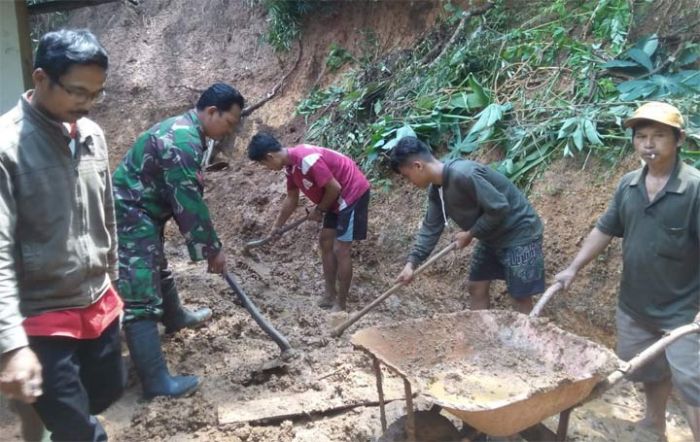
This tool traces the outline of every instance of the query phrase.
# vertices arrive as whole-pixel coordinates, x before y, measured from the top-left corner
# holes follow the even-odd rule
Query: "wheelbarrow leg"
[[[407,417],[405,427],[408,442],[416,442],[415,425],[415,416],[413,407],[411,386],[409,380],[405,378],[403,379],[404,385],[407,411]]]
[[[570,416],[573,407],[565,410],[560,413],[557,431],[556,438],[556,442],[564,442],[567,436]]]
[[[385,432],[387,431],[387,425],[385,405],[383,389],[381,368],[379,360],[376,357],[372,356],[374,369],[375,373],[377,386],[378,396],[380,408],[380,419],[382,427],[382,431]]]

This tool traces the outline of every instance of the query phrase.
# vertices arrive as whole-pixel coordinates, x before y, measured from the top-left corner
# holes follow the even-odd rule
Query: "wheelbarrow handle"
[[[700,333],[700,321],[696,321],[676,328],[666,334],[660,339],[637,355],[621,367],[616,370],[612,373],[604,380],[595,386],[590,396],[585,399],[584,403],[599,397],[606,391],[611,388],[625,377],[635,372],[664,351],[668,346],[681,337],[691,333]]]
[[[382,302],[401,287],[405,285],[405,283],[396,283],[390,288],[373,301],[351,317],[346,321],[338,326],[331,332],[331,336],[336,337],[341,336],[344,331],[376,306]],[[419,274],[439,259],[456,248],[457,242],[453,242],[434,255],[414,271],[414,276]]]
[[[278,346],[283,354],[292,349],[287,339],[282,335],[266,320],[251,300],[229,272],[224,271],[223,276],[226,281],[236,294],[242,303],[244,307],[263,330]]]
[[[262,239],[257,240],[249,242],[244,246],[246,250],[264,245],[273,240],[276,236],[280,236],[289,231],[294,229],[303,223],[308,220],[308,215],[304,217],[294,221],[282,227],[277,231],[277,235],[270,235]]]
[[[563,288],[563,286],[560,282],[556,282],[548,288],[538,301],[532,310],[529,315],[530,318],[538,317],[543,309],[544,307],[553,296],[555,294]]]

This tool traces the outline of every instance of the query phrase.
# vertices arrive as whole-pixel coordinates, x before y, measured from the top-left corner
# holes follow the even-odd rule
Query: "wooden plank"
[[[219,424],[240,423],[267,423],[289,419],[305,417],[315,414],[334,412],[361,406],[377,406],[379,402],[373,377],[365,373],[358,373],[349,377],[355,385],[346,385],[337,383],[329,384],[328,388],[320,391],[312,390],[300,393],[277,394],[273,396],[247,401],[220,404],[217,411]],[[390,378],[386,377],[384,381],[384,399],[385,403],[404,398],[404,390],[401,381],[397,378]],[[338,395],[337,388],[342,385],[342,395]],[[365,376],[368,381],[364,381]]]
[[[108,3],[118,2],[122,0],[55,0],[53,1],[49,1],[28,5],[27,9],[30,15],[35,15],[54,12],[61,12],[86,7],[90,7]],[[138,1],[134,0],[129,0],[129,2],[135,5],[138,5]]]

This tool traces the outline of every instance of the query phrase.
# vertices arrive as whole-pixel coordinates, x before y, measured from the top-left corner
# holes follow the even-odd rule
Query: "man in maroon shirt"
[[[261,163],[270,170],[285,170],[287,178],[287,194],[277,218],[272,227],[272,235],[276,234],[297,207],[300,190],[317,206],[309,215],[309,219],[318,222],[324,221],[319,239],[325,283],[325,295],[318,304],[323,308],[331,308],[335,311],[346,310],[347,297],[352,277],[351,245],[354,240],[366,239],[370,184],[353,160],[331,149],[303,144],[294,147],[284,148],[271,134],[259,133],[253,137],[248,147],[248,155],[251,160]]]

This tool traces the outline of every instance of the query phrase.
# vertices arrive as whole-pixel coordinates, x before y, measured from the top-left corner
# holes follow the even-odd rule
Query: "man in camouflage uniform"
[[[208,272],[223,273],[225,265],[225,257],[222,246],[213,226],[208,209],[203,199],[202,162],[206,148],[206,138],[218,140],[232,132],[239,122],[245,100],[237,90],[225,84],[217,83],[208,88],[199,99],[195,109],[157,124],[141,135],[115,170],[113,180],[119,243],[119,292],[125,303],[124,327],[128,346],[142,384],[145,397],[186,395],[196,390],[200,382],[196,376],[170,376],[162,355],[156,322],[161,319],[168,333],[173,333],[184,327],[196,327],[211,318],[211,311],[207,308],[192,312],[181,306],[171,271],[167,267],[163,246],[163,235],[166,222],[173,217],[186,241],[190,257],[194,261],[208,260]]]

